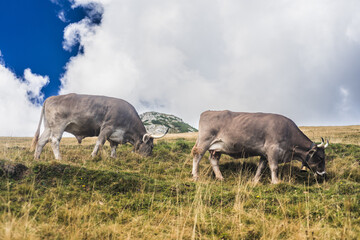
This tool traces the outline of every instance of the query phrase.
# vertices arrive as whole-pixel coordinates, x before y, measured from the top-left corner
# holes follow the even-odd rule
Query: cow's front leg
[[[209,160],[211,164],[213,170],[217,179],[219,180],[223,180],[224,179],[219,168],[219,160],[221,156],[221,153],[213,151],[210,152]]]
[[[113,141],[109,140],[111,148],[111,156],[112,158],[116,158],[116,149],[118,145],[119,144]]]
[[[103,128],[105,129],[101,130],[97,140],[95,146],[91,155],[93,157],[95,157],[97,154],[100,146],[102,147],[104,144],[106,140],[111,134],[112,133],[111,128]]]
[[[262,157],[261,156],[260,160],[256,173],[254,178],[254,182],[256,185],[259,181],[261,176],[261,173],[264,169],[266,165],[266,161],[267,162],[266,158]]]
[[[274,161],[269,161],[269,165],[271,173],[271,182],[272,184],[276,184],[280,182],[278,178],[278,163]]]
[[[271,182],[272,184],[276,184],[280,182],[278,178],[278,165],[280,152],[278,148],[275,148],[271,150],[273,151],[269,151],[267,155],[267,158],[271,173]]]

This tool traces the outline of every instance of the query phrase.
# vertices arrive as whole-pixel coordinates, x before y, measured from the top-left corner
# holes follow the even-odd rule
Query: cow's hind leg
[[[43,133],[41,135],[36,146],[34,156],[35,159],[39,159],[41,153],[43,148],[49,140],[51,131],[50,130],[49,128],[45,128]]]
[[[193,159],[193,163],[192,174],[193,178],[195,181],[198,180],[199,176],[198,173],[199,163],[205,153],[207,149],[200,148],[198,145],[198,143],[196,143],[192,150]]]
[[[62,137],[63,131],[59,130],[60,131],[52,132],[51,134],[50,141],[51,139],[51,144],[55,159],[60,160],[61,160],[61,156],[59,148],[60,141]]]
[[[264,169],[266,165],[267,160],[266,159],[265,157],[261,157],[260,160],[256,173],[254,178],[254,182],[255,184],[259,182],[261,175],[261,174]]]
[[[112,132],[112,129],[110,128],[105,128],[101,130],[97,140],[95,146],[91,155],[93,157],[95,157],[97,154],[100,146],[101,147],[102,147],[107,139],[108,139]]]
[[[219,160],[221,156],[221,153],[213,151],[210,151],[209,162],[210,160],[211,165],[216,177],[218,180],[222,180],[224,179],[220,171],[219,166]]]

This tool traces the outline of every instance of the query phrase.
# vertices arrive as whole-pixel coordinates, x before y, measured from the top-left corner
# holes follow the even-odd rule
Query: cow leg
[[[55,137],[54,137],[52,138],[51,139],[51,144],[55,159],[57,160],[61,160],[61,157],[59,147],[60,139],[59,139]]]
[[[212,141],[213,141],[212,137],[211,139],[199,140],[199,138],[198,138],[192,150],[193,160],[193,165],[192,172],[193,178],[195,181],[198,180],[199,176],[198,173],[199,163],[202,158],[206,152],[209,148]],[[221,173],[220,174],[221,176]]]
[[[254,182],[255,184],[259,182],[261,175],[261,173],[264,169],[266,165],[267,160],[265,159],[267,158],[261,157],[260,160],[256,173],[254,178]]]
[[[193,165],[192,172],[193,178],[194,180],[198,180],[199,176],[198,173],[199,163],[201,159],[203,156],[203,154],[198,154],[194,156],[193,161]]]
[[[91,155],[93,157],[95,157],[97,154],[100,146],[102,147],[107,139],[108,139],[112,132],[111,128],[105,128],[101,130],[97,140],[95,146]]]
[[[51,140],[51,144],[55,159],[57,160],[61,160],[61,157],[59,147],[60,141],[62,137],[63,131],[57,131],[56,133],[52,133],[50,138]]]
[[[198,144],[196,143],[192,150],[193,159],[193,163],[192,174],[193,178],[195,181],[198,180],[199,176],[198,173],[199,163],[205,153],[207,148],[202,148],[198,147]]]
[[[277,174],[278,176],[278,167],[276,163],[276,165],[274,164],[270,164],[271,176],[271,180],[272,178],[271,182],[272,184],[276,184],[280,182],[279,181]]]
[[[269,156],[268,157],[268,161],[271,173],[271,182],[272,184],[276,184],[279,183],[278,174],[278,167],[277,154],[274,153]]]
[[[112,158],[116,158],[116,149],[118,145],[119,144],[113,141],[109,140],[111,148],[111,156]]]
[[[41,135],[38,141],[37,145],[35,149],[34,157],[35,159],[39,159],[43,148],[49,140],[50,134],[51,133],[49,128],[45,128],[43,133]]]
[[[220,171],[219,166],[219,160],[221,156],[221,153],[216,152],[212,151],[210,153],[209,160],[212,166],[213,172],[214,170],[215,175],[218,180],[222,180],[224,179]]]

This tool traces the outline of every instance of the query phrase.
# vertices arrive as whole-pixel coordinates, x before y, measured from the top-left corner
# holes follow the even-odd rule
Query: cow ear
[[[316,152],[317,150],[317,145],[313,143],[309,151],[309,154],[312,154]]]
[[[150,140],[151,136],[150,134],[146,133],[145,135],[144,133],[143,139],[142,139],[144,143],[146,143]]]
[[[317,150],[317,148],[315,147],[311,149],[310,148],[309,154],[312,154],[316,152]]]

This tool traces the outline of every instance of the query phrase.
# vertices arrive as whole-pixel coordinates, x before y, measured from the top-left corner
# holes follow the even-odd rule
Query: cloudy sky
[[[14,0],[0,2],[0,136],[33,136],[40,116],[41,103],[49,96],[73,92],[113,96],[127,100],[135,106],[139,113],[151,110],[175,114],[196,127],[201,111],[229,109],[234,111],[273,112],[291,117],[299,125],[341,125],[360,124],[360,1],[324,0],[315,1],[293,0],[273,1],[261,0],[251,1],[229,0],[158,1],[154,0],[38,0],[34,1]]]

